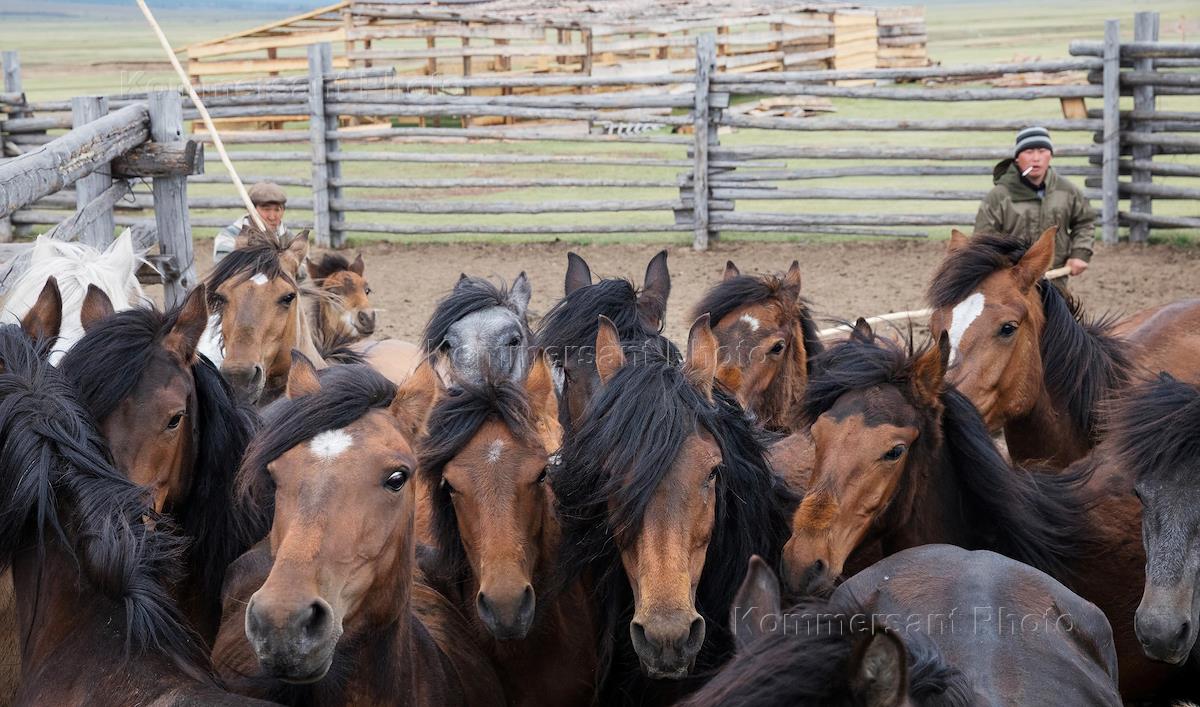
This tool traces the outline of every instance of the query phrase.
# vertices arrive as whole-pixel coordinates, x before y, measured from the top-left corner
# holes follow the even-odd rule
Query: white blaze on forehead
[[[326,431],[314,436],[310,442],[310,450],[314,456],[323,461],[331,461],[343,453],[352,445],[353,437],[343,429]]]
[[[983,293],[976,292],[955,306],[952,311],[949,332],[950,355],[948,364],[953,365],[958,357],[958,349],[963,337],[970,326],[983,312],[985,300]]]
[[[489,445],[486,457],[488,462],[492,464],[495,464],[499,462],[504,446],[504,441],[501,439],[496,439]]]
[[[758,319],[749,314],[744,314],[740,317],[740,321],[745,322],[750,327],[752,332],[756,332],[760,328],[760,323]]]
[[[257,273],[249,280],[253,283],[258,286],[265,285],[270,279],[263,273]]]

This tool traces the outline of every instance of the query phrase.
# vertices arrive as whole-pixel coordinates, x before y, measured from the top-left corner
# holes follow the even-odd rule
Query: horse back
[[[1178,379],[1195,384],[1200,383],[1200,298],[1191,298],[1144,310],[1117,324],[1114,332],[1133,343],[1136,362],[1154,375],[1164,370]]]
[[[479,648],[468,622],[451,602],[432,588],[418,582],[413,585],[411,597],[411,609],[415,618],[412,645],[414,655],[425,655],[430,662],[435,653],[447,670],[446,696],[430,696],[438,699],[432,704],[450,704],[453,700],[445,699],[455,692],[461,695],[462,703],[474,707],[490,705],[505,705],[501,683],[491,662]]]

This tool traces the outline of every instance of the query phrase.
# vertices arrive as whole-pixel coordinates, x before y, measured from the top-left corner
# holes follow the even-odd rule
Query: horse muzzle
[[[689,674],[703,645],[705,634],[705,620],[695,612],[676,611],[657,614],[642,620],[636,616],[630,625],[631,639],[645,674],[655,679],[683,679]]]
[[[332,609],[324,600],[317,598],[296,608],[281,606],[255,596],[246,609],[245,629],[247,637],[264,671],[281,681],[297,684],[306,684],[321,680],[331,667],[336,646],[341,634],[340,624],[334,619]]]
[[[1190,601],[1182,602],[1173,600],[1178,592],[1147,587],[1135,616],[1135,632],[1146,656],[1152,659],[1176,665],[1181,664],[1187,660],[1196,641],[1196,623],[1193,619]]]

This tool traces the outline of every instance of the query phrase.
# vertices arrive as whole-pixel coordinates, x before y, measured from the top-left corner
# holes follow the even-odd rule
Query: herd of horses
[[[306,234],[287,241],[249,231],[180,305],[166,312],[142,303],[127,237],[103,253],[39,240],[28,273],[10,289],[0,334],[0,703],[30,705],[586,705],[590,704],[785,705],[1116,705],[1200,696],[1200,298],[1176,302],[1123,319],[1089,319],[1075,300],[1043,279],[1053,256],[1053,228],[1034,242],[956,232],[929,288],[929,342],[855,322],[833,341],[820,337],[796,264],[778,274],[744,275],[732,264],[693,309],[686,342],[663,336],[671,285],[665,250],[648,263],[643,282],[594,277],[585,260],[569,253],[563,298],[531,325],[531,280],[522,272],[509,287],[464,274],[437,306],[419,343],[371,339],[377,326],[362,258],[309,257]]]

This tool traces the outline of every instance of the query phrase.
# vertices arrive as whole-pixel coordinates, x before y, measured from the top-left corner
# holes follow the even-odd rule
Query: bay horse
[[[1053,704],[1065,707],[1123,706],[1117,687],[1118,664],[1110,624],[1100,609],[1048,575],[1025,564],[986,550],[969,551],[957,546],[933,544],[907,549],[880,561],[841,584],[830,601],[836,605],[858,607],[861,620],[878,623],[895,632],[909,645],[916,637],[926,637],[946,664],[960,672],[967,694],[957,703],[976,705],[1014,705]]]
[[[585,705],[594,693],[596,661],[590,599],[581,580],[561,590],[554,586],[554,570],[562,538],[549,481],[561,441],[556,395],[546,358],[537,355],[524,382],[517,386],[503,374],[479,384],[465,382],[449,391],[430,415],[428,435],[422,443],[420,474],[430,489],[436,551],[426,564],[474,627],[477,642],[490,654],[511,705]]]
[[[785,574],[791,587],[799,591],[827,588],[855,549],[879,540],[884,556],[921,544],[944,543],[997,551],[1057,577],[1067,576],[1069,561],[1088,548],[1089,527],[1082,492],[1087,474],[1038,474],[1009,464],[996,448],[978,412],[966,398],[944,380],[951,347],[944,332],[934,344],[910,353],[890,339],[876,336],[864,319],[858,320],[850,337],[826,350],[809,382],[805,400],[805,418],[810,424],[817,459],[807,492],[793,519],[792,535],[784,552]]]
[[[532,360],[533,334],[528,323],[528,306],[532,294],[530,282],[522,271],[508,288],[502,283],[497,285],[484,278],[461,275],[450,293],[439,300],[423,332],[423,350],[426,355],[434,356],[444,383],[451,386],[457,381],[479,385],[485,377],[498,375],[518,383],[523,380]]]
[[[742,406],[769,429],[790,434],[801,429],[803,395],[812,356],[824,349],[806,299],[801,296],[800,264],[795,260],[784,275],[742,275],[734,263],[728,260],[721,282],[709,290],[693,309],[692,318],[708,313],[721,350],[717,379],[735,394]]]
[[[18,323],[36,302],[48,278],[54,277],[62,302],[62,326],[50,359],[55,364],[85,334],[79,316],[89,286],[96,286],[106,294],[117,309],[127,309],[144,300],[144,294],[137,278],[137,270],[142,261],[135,250],[130,230],[126,230],[102,251],[82,243],[61,241],[39,236],[32,246],[27,267],[7,287],[3,309],[5,322]]]
[[[88,413],[76,401],[71,383],[46,360],[61,319],[61,299],[51,278],[21,326],[0,324],[0,480],[0,568],[11,569],[14,584],[22,677],[15,704],[96,705],[233,705],[266,704],[226,694],[212,676],[199,640],[185,627],[166,587],[178,572],[183,539],[172,532],[171,520],[154,512],[145,489],[131,482],[112,465],[104,444]]]
[[[311,283],[327,296],[315,299],[311,306],[312,330],[320,350],[328,350],[358,342],[374,334],[377,322],[376,309],[371,305],[369,297],[372,291],[364,276],[365,264],[360,253],[352,263],[343,255],[336,253],[325,253],[318,263],[310,259],[305,262]]]
[[[171,516],[188,543],[184,553],[185,576],[172,589],[191,626],[209,643],[215,638],[221,610],[220,593],[226,567],[267,533],[265,523],[243,516],[234,507],[233,480],[245,449],[259,422],[253,407],[235,402],[233,392],[212,363],[198,353],[197,346],[209,318],[204,284],[193,289],[181,305],[166,314],[154,308],[136,308],[115,312],[106,294],[91,286],[80,313],[85,334],[63,359],[60,366],[108,444],[117,467],[134,483],[150,490],[154,511]]]
[[[287,397],[273,405],[244,457],[237,484],[244,500],[268,508],[274,519],[268,539],[235,562],[226,581],[226,612],[214,650],[214,663],[235,690],[289,704],[321,705],[338,704],[503,704],[499,683],[485,657],[474,650],[465,621],[446,600],[415,583],[414,496],[411,480],[419,467],[415,448],[437,393],[437,377],[425,364],[400,389],[368,366],[353,364],[329,368],[322,375],[297,351],[286,384]]]
[[[652,349],[667,347],[677,359],[678,353],[667,339],[661,335],[671,285],[667,262],[667,251],[662,250],[649,261],[640,291],[630,280],[607,278],[594,282],[590,267],[583,258],[574,253],[569,253],[564,286],[565,296],[542,317],[536,336],[536,345],[550,356],[560,400],[560,418],[567,434],[581,421],[588,400],[598,385],[596,354],[597,317],[602,314],[615,324],[620,340],[629,346],[631,356],[640,345]]]
[[[677,692],[688,685],[664,683],[715,668],[728,658],[734,646],[726,619],[745,564],[754,553],[776,562],[788,532],[787,521],[796,499],[768,466],[758,431],[732,396],[715,385],[718,345],[704,316],[691,327],[685,363],[680,367],[664,349],[627,362],[616,324],[601,317],[595,345],[599,385],[575,434],[566,436],[561,468],[550,476],[564,537],[559,570],[563,579],[592,578],[598,610],[601,702],[635,701],[656,692]]]
[[[754,556],[735,599],[730,621],[736,628],[737,654],[700,690],[683,703],[686,707],[704,707],[733,704],[814,707],[899,707],[906,704],[924,707],[951,707],[970,705],[969,686],[961,672],[947,663],[929,638],[919,633],[904,633],[880,622],[868,621],[861,608],[849,603],[810,598],[785,610],[777,577],[761,558]]]
[[[1200,297],[1144,312],[1123,323],[1111,317],[1088,320],[1077,303],[1041,279],[1052,260],[1055,230],[1052,226],[1032,246],[1009,236],[977,235],[969,238],[956,231],[951,239],[949,252],[929,285],[928,298],[933,311],[929,325],[934,336],[949,332],[951,349],[949,380],[978,407],[991,431],[1003,430],[1014,461],[1045,461],[1060,468],[1085,455],[1101,435],[1100,405],[1145,372],[1167,371],[1183,380],[1196,380],[1200,370]]]

